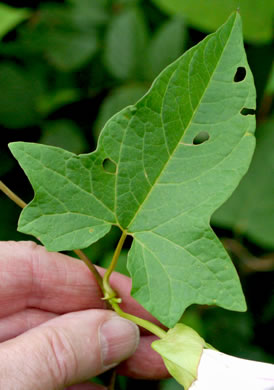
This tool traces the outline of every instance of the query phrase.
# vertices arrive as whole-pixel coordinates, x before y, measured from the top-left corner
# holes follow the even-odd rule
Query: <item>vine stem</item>
[[[113,302],[111,299],[110,302],[111,304],[116,313],[122,317],[131,321],[147,330],[160,338],[164,338],[166,336],[167,332],[155,324],[151,322],[125,312],[121,309],[118,303],[117,303],[114,298]]]
[[[103,291],[103,281],[101,276],[94,265],[93,264],[83,251],[79,249],[75,249],[77,250],[73,250],[73,251],[86,265],[92,273],[98,284],[101,290]],[[27,206],[27,203],[25,202],[12,191],[0,180],[0,190],[4,193],[15,203],[20,207],[23,209]]]
[[[123,231],[119,241],[116,248],[110,265],[104,275],[103,280],[103,290],[105,294],[104,300],[105,299],[107,300],[114,297],[116,297],[116,293],[111,287],[109,283],[109,279],[111,274],[114,270],[117,264],[118,259],[125,240],[127,236],[127,231]]]
[[[120,316],[131,321],[140,326],[146,329],[160,338],[166,337],[166,332],[158,326],[151,322],[125,312],[120,308],[119,303],[121,303],[121,298],[117,297],[116,293],[111,287],[109,283],[110,275],[114,270],[116,265],[124,243],[127,236],[127,231],[123,231],[114,253],[111,263],[104,276],[103,281],[104,299],[108,300],[115,312]]]
[[[96,280],[102,292],[103,292],[103,280],[96,268],[91,261],[82,250],[78,249],[72,251],[82,260],[92,273]]]

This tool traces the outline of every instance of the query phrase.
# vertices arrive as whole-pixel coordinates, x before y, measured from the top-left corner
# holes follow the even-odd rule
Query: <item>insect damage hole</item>
[[[112,159],[107,158],[105,159],[104,160],[102,164],[104,170],[108,173],[112,174],[116,174],[116,170],[117,168],[116,163],[111,160]]]
[[[238,67],[236,72],[234,76],[234,82],[240,82],[244,80],[246,76],[246,69],[243,67]]]
[[[247,116],[248,115],[255,115],[255,111],[254,109],[250,109],[245,107],[243,108],[242,108],[241,112],[240,110],[241,115]]]
[[[202,131],[196,135],[193,140],[193,144],[195,145],[199,145],[202,144],[207,141],[210,137],[209,133],[205,131]]]

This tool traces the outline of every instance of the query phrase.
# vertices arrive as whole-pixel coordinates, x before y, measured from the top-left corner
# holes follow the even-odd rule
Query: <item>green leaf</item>
[[[147,34],[147,29],[143,15],[137,7],[130,7],[115,16],[109,26],[106,36],[106,46],[104,56],[105,63],[108,70],[115,77],[122,79],[137,79],[137,76],[141,74],[143,57],[146,48]]]
[[[258,0],[228,0],[224,1],[214,0],[194,0],[190,1],[186,0],[153,0],[162,10],[170,14],[181,15],[186,18],[190,25],[203,31],[208,32],[214,31],[218,26],[226,20],[230,13],[238,9],[243,19],[243,31],[245,39],[250,42],[260,44],[270,42],[273,36],[273,28],[274,4],[272,0],[256,1]]]
[[[231,194],[248,168],[254,148],[255,117],[242,112],[243,107],[255,109],[255,89],[251,72],[247,63],[242,40],[240,15],[234,13],[220,29],[187,52],[160,74],[147,94],[133,106],[126,108],[109,120],[101,134],[96,151],[90,154],[78,156],[56,148],[35,144],[19,143],[11,144],[10,149],[27,174],[35,192],[34,200],[23,210],[19,223],[19,230],[38,236],[49,250],[66,250],[86,247],[107,233],[113,223],[128,232],[134,239],[129,254],[128,267],[133,280],[133,296],[148,310],[167,326],[171,326],[178,321],[187,306],[193,303],[218,305],[232,310],[245,310],[245,303],[237,274],[226,252],[209,226],[210,216]],[[111,163],[117,168],[112,174],[104,169],[105,163]],[[202,132],[206,133],[208,140],[199,144],[198,136]],[[238,68],[245,72],[240,82],[238,75]]]
[[[257,244],[267,248],[274,249],[274,206],[273,202],[274,186],[274,157],[273,153],[274,137],[274,118],[259,127],[256,132],[257,138],[257,146],[252,163],[248,172],[235,192],[229,199],[213,216],[212,221],[215,225],[232,229],[239,234],[245,235]]]
[[[30,12],[29,10],[25,9],[14,8],[2,3],[1,5],[0,3],[0,39],[17,25],[29,17],[31,13]]]
[[[10,144],[11,150],[26,172],[35,191],[35,198],[23,211],[19,220],[19,231],[31,231],[35,237],[39,237],[49,250],[73,249],[86,247],[105,235],[116,221],[113,211],[114,203],[112,192],[115,176],[104,171],[102,164],[106,156],[105,152],[98,158],[95,154],[77,156],[72,153],[54,147],[36,144],[20,143]]]
[[[180,384],[184,386],[185,390],[188,390],[191,385],[197,378],[198,368],[205,343],[205,341],[191,328],[183,324],[177,324],[174,328],[170,329],[165,337],[159,340],[154,341],[150,346],[161,355],[168,371]]]
[[[153,79],[167,66],[177,58],[183,53],[185,44],[186,36],[186,27],[184,22],[182,18],[174,17],[169,20],[162,25],[160,27],[153,37],[148,47],[148,62],[145,70],[147,75],[149,79]]]

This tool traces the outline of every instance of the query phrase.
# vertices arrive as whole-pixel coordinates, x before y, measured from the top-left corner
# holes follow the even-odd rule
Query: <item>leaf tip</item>
[[[232,28],[232,29],[236,27],[234,26],[240,25],[241,28],[242,24],[240,10],[238,7],[236,10],[232,12],[226,21],[223,26],[228,24],[231,23],[233,27]]]
[[[12,142],[8,143],[8,147],[10,150],[13,156],[16,158],[16,153],[24,143],[25,142],[20,141],[18,142]]]

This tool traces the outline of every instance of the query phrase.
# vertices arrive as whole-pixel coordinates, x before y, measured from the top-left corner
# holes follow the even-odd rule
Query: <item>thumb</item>
[[[46,390],[61,389],[69,385],[85,381],[89,378],[95,376],[125,360],[135,352],[139,339],[138,326],[118,316],[113,312],[105,310],[87,310],[79,312],[71,313],[53,319],[13,339],[0,344],[0,363],[1,367],[0,388],[13,388],[19,390],[31,389]]]

